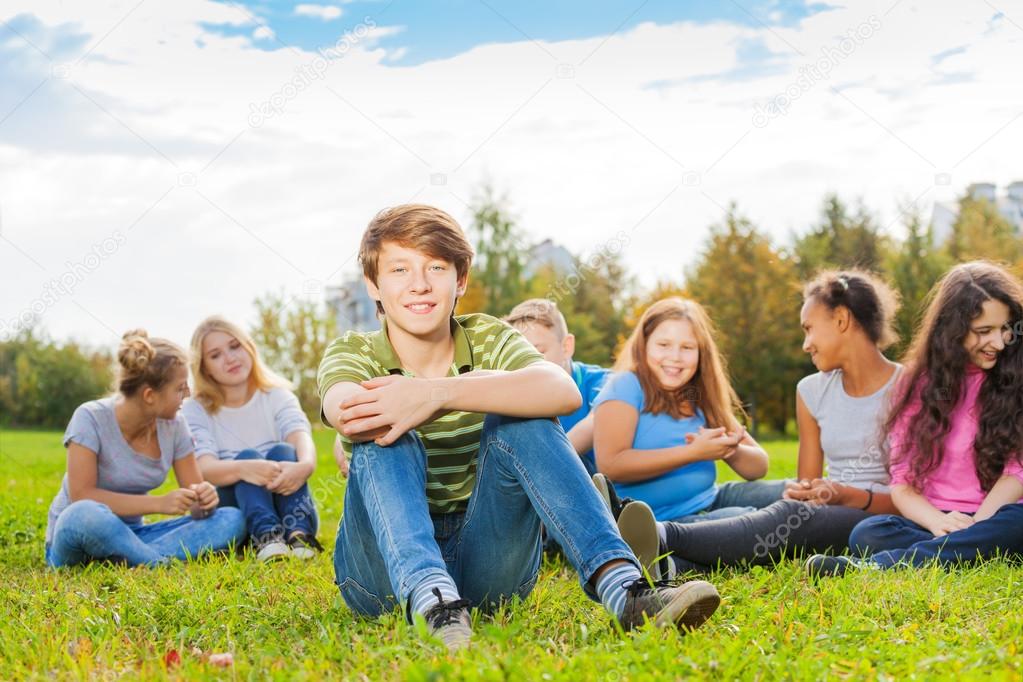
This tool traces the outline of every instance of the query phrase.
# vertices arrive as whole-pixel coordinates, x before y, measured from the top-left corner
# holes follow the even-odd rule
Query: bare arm
[[[797,475],[800,480],[811,480],[823,477],[823,465],[824,457],[820,439],[821,435],[819,425],[808,409],[797,390],[796,399],[796,412],[798,432],[798,456]]]
[[[433,380],[436,384],[443,402],[442,409],[463,411],[519,417],[548,417],[570,414],[581,406],[582,399],[578,389],[571,377],[555,364],[544,361],[513,371],[492,370],[485,372],[471,372],[459,376]]]
[[[176,495],[155,495],[118,493],[98,488],[97,453],[75,442],[70,442],[68,446],[67,467],[69,496],[72,502],[83,500],[92,500],[106,505],[117,515],[125,516],[178,513],[178,505],[171,505],[171,497],[195,497],[195,493],[189,491]]]
[[[1000,478],[989,492],[974,516],[974,521],[981,521],[990,518],[1004,505],[1017,503],[1023,496],[1023,481],[1014,476],[1008,475]]]
[[[594,443],[597,468],[614,481],[631,482],[649,479],[691,463],[705,459],[699,452],[699,448],[694,444],[647,450],[640,450],[632,448],[640,413],[630,404],[616,400],[609,400],[594,408]]]
[[[581,455],[594,448],[594,416],[592,412],[574,426],[566,434],[577,454]]]
[[[895,506],[903,516],[925,528],[937,537],[968,527],[975,521],[971,518],[959,512],[943,512],[932,505],[922,494],[906,484],[899,484],[891,486],[891,498]]]
[[[315,470],[317,457],[314,443],[310,433],[304,430],[296,430],[286,436],[285,441],[294,447],[296,451],[297,463],[303,467],[307,479]]]
[[[768,471],[769,459],[767,452],[747,433],[743,432],[743,437],[735,448],[735,453],[723,459],[735,472],[748,481],[759,479],[764,477]]]

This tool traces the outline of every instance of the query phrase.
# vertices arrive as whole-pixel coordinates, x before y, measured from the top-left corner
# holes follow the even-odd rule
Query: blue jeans
[[[882,515],[869,518],[856,525],[850,536],[849,545],[853,552],[871,559],[882,567],[890,568],[898,564],[919,566],[935,560],[944,566],[989,559],[998,556],[1017,558],[1023,556],[1023,504],[1010,504],[1002,507],[991,517],[962,530],[938,537],[914,522],[897,515]]]
[[[715,497],[709,506],[700,512],[683,516],[672,521],[678,523],[690,523],[737,517],[767,507],[782,498],[786,480],[757,480],[755,481],[735,481],[723,483],[719,486]]]
[[[57,518],[52,539],[45,549],[45,561],[51,567],[69,566],[102,559],[125,563],[130,566],[144,565],[153,566],[168,563],[171,559],[188,560],[210,551],[220,551],[245,537],[244,518],[238,509],[218,508],[207,518],[198,521],[186,516],[150,524],[128,525],[106,505],[92,500],[80,500],[66,507]]]
[[[294,531],[301,531],[314,536],[318,528],[318,517],[307,481],[291,495],[278,495],[261,486],[240,481],[235,484],[218,488],[222,507],[239,507],[244,516],[250,537],[258,537],[279,533],[287,535]],[[286,442],[273,445],[264,458],[256,449],[245,449],[237,455],[236,460],[250,460],[263,459],[279,462],[298,462],[295,448]]]
[[[559,424],[550,419],[523,419],[490,415],[485,418],[478,455],[476,481],[465,513],[431,514],[425,496],[427,457],[422,441],[412,430],[386,448],[371,442],[355,444],[334,557],[337,584],[348,606],[361,615],[376,616],[406,602],[412,590],[425,579],[443,573],[451,575],[461,594],[476,606],[487,608],[515,595],[525,597],[535,585],[541,557],[540,532],[541,521],[563,549],[590,598],[596,597],[588,581],[602,565],[617,559],[638,563],[621,536]]]

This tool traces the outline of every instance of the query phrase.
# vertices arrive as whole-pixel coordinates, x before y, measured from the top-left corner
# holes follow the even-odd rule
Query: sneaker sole
[[[283,543],[272,543],[258,552],[256,556],[257,560],[264,563],[282,560],[292,556],[292,549]]]
[[[655,581],[661,579],[660,570],[657,559],[660,553],[659,541],[656,524],[656,519],[651,508],[645,503],[636,501],[628,504],[623,508],[617,523],[619,531],[623,539],[636,556],[640,563],[650,574]]]
[[[686,631],[695,630],[705,623],[717,609],[721,602],[721,598],[715,587],[706,581],[692,581],[678,587],[676,595],[655,615],[654,622],[657,627],[664,627],[673,624]]]
[[[607,479],[603,474],[597,473],[592,476],[591,479],[601,498],[609,514],[613,514],[610,498],[610,496]]]
[[[310,560],[314,558],[317,553],[315,550],[305,547],[292,547],[291,552],[292,556],[301,560]]]

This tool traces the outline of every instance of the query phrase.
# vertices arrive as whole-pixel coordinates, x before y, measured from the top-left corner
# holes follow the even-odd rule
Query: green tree
[[[112,358],[108,353],[88,349],[71,341],[59,344],[30,328],[20,332],[11,340],[0,344],[0,421],[6,426],[64,428],[78,405],[102,396],[110,391],[113,383]]]
[[[959,201],[959,213],[953,225],[945,246],[949,255],[954,262],[963,262],[982,258],[1014,264],[1023,256],[1023,244],[1012,226],[999,212],[996,206],[983,197],[975,198],[967,193]]]
[[[324,306],[308,301],[295,301],[288,304],[283,294],[269,293],[253,301],[257,311],[257,323],[251,330],[254,339],[266,364],[291,383],[303,409],[314,423],[318,423],[320,406],[316,379],[317,369],[327,347],[338,333],[334,314]]]
[[[794,246],[799,278],[803,280],[809,279],[817,271],[824,268],[846,268],[857,267],[872,271],[880,271],[886,246],[886,240],[870,213],[861,205],[853,215],[836,194],[829,194],[824,200],[822,209],[821,222],[804,235],[796,238]]]
[[[892,357],[900,357],[910,343],[923,312],[925,297],[934,284],[952,263],[946,251],[935,243],[932,226],[924,224],[918,211],[908,208],[903,210],[906,237],[899,247],[889,250],[884,268],[899,293],[902,304],[896,315],[895,324],[900,340],[889,353]]]
[[[525,285],[523,274],[528,249],[525,236],[509,213],[506,199],[497,197],[492,187],[486,184],[472,206],[473,218],[469,233],[476,251],[476,257],[470,279],[472,290],[466,293],[470,301],[483,307],[469,311],[467,306],[461,309],[471,312],[484,312],[497,316],[505,315],[524,297]]]
[[[801,302],[796,264],[785,254],[774,247],[768,236],[739,214],[733,204],[722,224],[712,226],[706,246],[699,259],[687,272],[686,289],[692,298],[705,306],[718,331],[718,345],[727,360],[734,386],[754,420],[753,428],[764,424],[780,434],[794,415],[793,391],[798,379],[810,370],[801,349],[801,335],[798,317]]]

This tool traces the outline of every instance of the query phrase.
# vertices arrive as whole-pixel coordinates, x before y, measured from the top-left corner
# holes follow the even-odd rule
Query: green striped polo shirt
[[[425,447],[428,458],[426,493],[432,513],[464,512],[475,482],[479,446],[485,414],[480,413],[453,411],[415,429]],[[475,370],[516,370],[543,360],[543,356],[515,329],[501,320],[485,314],[469,314],[452,317],[451,328],[455,343],[454,361],[448,375],[454,376]],[[380,331],[368,332],[349,331],[328,346],[318,371],[318,384],[321,402],[329,388],[339,382],[358,382],[391,374],[414,375],[403,367],[388,338],[385,320]],[[341,434],[341,439],[348,456],[352,451],[352,441]]]

